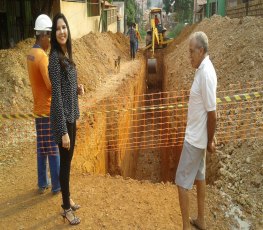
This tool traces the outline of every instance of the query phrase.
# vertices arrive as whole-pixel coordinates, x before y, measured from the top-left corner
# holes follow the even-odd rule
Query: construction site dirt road
[[[179,37],[165,49],[156,52],[158,64],[158,69],[155,75],[146,74],[147,52],[140,50],[135,61],[129,60],[129,40],[121,34],[103,33],[89,34],[73,42],[74,58],[77,66],[79,81],[85,85],[86,95],[80,98],[80,104],[82,116],[78,122],[78,133],[71,180],[71,189],[75,199],[82,206],[78,213],[82,222],[76,229],[181,229],[182,225],[176,185],[174,183],[174,176],[180,153],[187,109],[172,109],[176,106],[186,104],[188,94],[195,71],[190,66],[187,39],[192,32],[201,30],[208,34],[210,57],[215,66],[218,77],[218,98],[256,92],[260,95],[220,105],[218,110],[219,122],[217,130],[218,141],[217,152],[207,157],[207,188],[206,211],[208,229],[263,229],[263,197],[263,133],[262,89],[263,75],[263,18],[247,17],[243,19],[231,19],[214,16],[197,25],[186,27]],[[42,195],[37,194],[36,146],[35,141],[34,119],[7,118],[0,117],[0,171],[1,175],[0,208],[0,229],[66,229],[72,227],[63,223],[60,214],[61,195],[54,195],[49,191]],[[0,103],[1,114],[27,114],[31,112],[33,104],[26,66],[26,55],[35,40],[29,39],[20,43],[13,49],[0,51]],[[191,193],[191,216],[196,214],[196,194],[194,189]],[[120,71],[115,65],[115,60],[121,56]],[[167,105],[173,106],[167,110]]]

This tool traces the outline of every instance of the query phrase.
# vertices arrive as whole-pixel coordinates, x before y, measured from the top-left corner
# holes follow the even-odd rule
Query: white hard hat
[[[52,29],[52,22],[50,18],[46,15],[44,14],[42,14],[38,16],[35,22],[35,26],[34,30],[39,31],[51,31]]]

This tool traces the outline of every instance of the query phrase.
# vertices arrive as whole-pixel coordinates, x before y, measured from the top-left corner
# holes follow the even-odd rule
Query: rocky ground
[[[263,182],[263,169],[262,152],[263,146],[262,141],[244,141],[237,144],[228,144],[225,146],[218,147],[218,151],[210,157],[208,164],[208,182],[215,185],[215,186],[220,193],[234,204],[238,205],[240,209],[234,210],[241,220],[247,218],[252,225],[252,229],[261,229],[263,226],[262,212],[263,208],[263,194],[262,190]],[[222,206],[226,210],[228,206],[228,203],[226,207]],[[242,209],[243,213],[238,212]]]

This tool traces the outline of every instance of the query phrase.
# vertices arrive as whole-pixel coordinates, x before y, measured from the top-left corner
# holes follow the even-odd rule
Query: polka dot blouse
[[[59,144],[62,142],[62,136],[68,132],[66,122],[72,123],[79,118],[78,92],[77,87],[77,75],[76,68],[70,64],[68,59],[65,60],[66,67],[64,71],[59,62],[58,52],[54,51],[50,54],[49,61],[49,67],[48,65],[49,75],[52,87],[52,95],[50,113],[51,128],[52,128],[54,135],[55,142]]]

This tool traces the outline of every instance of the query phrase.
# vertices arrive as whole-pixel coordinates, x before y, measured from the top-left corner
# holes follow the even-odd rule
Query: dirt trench
[[[78,133],[80,141],[76,144],[76,150],[78,157],[74,163],[74,167],[84,172],[97,173],[102,174],[121,175],[125,177],[135,177],[136,164],[138,153],[138,148],[131,148],[134,137],[129,136],[135,131],[131,130],[139,126],[137,123],[140,119],[136,116],[136,112],[131,112],[135,109],[141,106],[141,97],[146,91],[145,79],[146,61],[141,53],[136,60],[132,62],[127,62],[121,63],[120,73],[114,74],[112,86],[108,84],[107,88],[99,90],[106,93],[92,96],[97,100],[90,100],[90,104],[87,108],[86,115],[82,117],[79,123],[79,128]],[[120,82],[116,88],[115,79]]]
[[[130,177],[139,180],[148,180],[152,182],[171,181],[174,179],[175,169],[179,158],[176,152],[180,152],[180,148],[162,147],[162,139],[167,121],[167,112],[157,107],[166,101],[164,93],[166,84],[163,72],[163,50],[157,50],[155,54],[157,61],[157,74],[147,74],[147,58],[151,54],[146,52],[142,55],[133,63],[125,63],[124,65],[130,64],[130,66],[122,66],[121,72],[115,76],[118,78],[125,75],[124,69],[132,68],[133,72],[128,81],[123,81],[114,93],[94,102],[80,122],[78,134],[82,140],[76,145],[78,157],[74,163],[74,166],[85,172],[119,175],[125,177]],[[156,108],[154,111],[149,110],[139,111],[143,107],[148,108],[152,106]],[[111,111],[118,111],[116,112],[104,113],[102,110]]]
[[[162,103],[163,99],[162,97],[163,85],[163,75],[162,68],[163,64],[162,59],[162,50],[158,50],[155,52],[155,56],[157,63],[157,73],[151,74],[146,71],[146,82],[145,103],[145,107],[149,107],[153,106],[157,108],[156,110],[150,111],[145,110],[143,115],[146,119],[145,124],[141,124],[143,128],[142,137],[141,137],[144,141],[138,153],[138,160],[136,166],[135,179],[142,180],[148,180],[152,182],[159,182],[163,180],[161,170],[161,163],[162,149],[159,147],[155,147],[155,143],[158,146],[158,138],[162,135],[161,131],[163,127],[161,119],[162,119],[162,110],[158,109],[158,105]],[[146,60],[151,55],[149,51],[145,53]],[[147,149],[146,144],[153,147]]]
[[[144,126],[144,139],[154,147],[147,149],[143,149],[139,150],[135,179],[142,180],[148,180],[154,183],[163,181],[164,182],[170,181],[170,182],[174,181],[175,173],[179,160],[182,147],[183,146],[174,144],[169,133],[169,124],[171,121],[171,111],[162,108],[169,104],[169,101],[167,92],[167,76],[164,70],[164,49],[159,49],[155,51],[155,57],[157,61],[157,70],[156,74],[151,74],[146,72],[146,105],[144,106],[155,107],[155,111],[146,111],[144,116],[147,118],[146,126]],[[146,58],[150,58],[151,52],[146,53]]]

